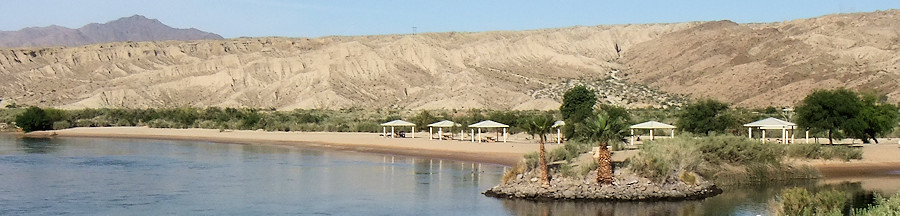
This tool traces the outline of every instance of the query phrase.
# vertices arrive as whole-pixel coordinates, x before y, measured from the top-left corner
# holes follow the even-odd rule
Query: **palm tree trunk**
[[[542,172],[541,178],[543,187],[548,187],[549,185],[548,169],[546,160],[545,155],[545,151],[544,140],[542,137],[540,140],[539,150],[540,164]]]
[[[611,155],[609,149],[607,148],[608,144],[605,142],[603,142],[600,147],[598,151],[598,158],[597,177],[596,181],[602,185],[606,185],[611,184],[614,180],[613,176],[613,172],[610,161]]]

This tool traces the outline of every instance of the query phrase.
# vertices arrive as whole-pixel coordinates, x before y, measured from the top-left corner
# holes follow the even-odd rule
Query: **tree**
[[[851,137],[860,139],[865,143],[869,143],[869,138],[878,143],[877,136],[884,135],[892,132],[898,121],[898,108],[892,104],[886,103],[886,98],[880,97],[873,94],[864,94],[861,100],[861,106],[858,114],[842,125],[842,129]]]
[[[826,131],[829,139],[829,144],[833,144],[833,138],[843,138],[841,129],[850,127],[852,132],[856,128],[866,127],[860,119],[854,119],[859,113],[862,107],[861,103],[857,94],[849,90],[841,88],[834,90],[817,90],[806,96],[795,109],[798,127]]]
[[[547,139],[546,134],[550,133],[555,122],[553,117],[550,113],[545,113],[532,116],[523,126],[525,131],[529,134],[533,136],[537,135],[539,138],[539,152],[540,168],[542,172],[541,178],[543,187],[548,187],[550,182],[548,175],[549,169],[548,171],[547,164],[545,154],[545,143]]]
[[[563,96],[563,102],[560,108],[560,112],[564,121],[566,122],[566,126],[564,126],[565,136],[568,138],[575,136],[575,129],[585,121],[589,117],[593,114],[593,108],[597,101],[595,93],[582,85],[578,85],[566,91]]]
[[[436,116],[432,115],[429,111],[425,110],[421,110],[417,115],[412,118],[414,124],[417,125],[420,130],[424,129],[426,125],[437,122],[438,120]]]
[[[611,159],[611,154],[607,146],[612,142],[620,142],[625,136],[628,129],[628,125],[624,120],[626,116],[620,115],[610,115],[612,112],[604,110],[595,115],[585,123],[584,132],[588,140],[598,142],[600,147],[598,152],[597,182],[603,184],[611,184],[614,180],[610,159]]]
[[[21,114],[16,117],[16,125],[21,128],[26,132],[38,131],[43,130],[48,130],[52,129],[53,122],[47,115],[44,110],[38,107],[31,107],[27,108],[25,112]]]
[[[689,132],[697,134],[708,134],[713,131],[722,132],[731,125],[735,124],[737,122],[732,117],[724,113],[729,108],[728,104],[712,99],[705,99],[688,105],[683,108],[683,112],[679,114],[679,118],[676,123],[677,127]]]

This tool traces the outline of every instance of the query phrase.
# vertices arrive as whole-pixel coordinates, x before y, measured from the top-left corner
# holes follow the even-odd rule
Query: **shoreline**
[[[41,138],[48,137],[114,138],[201,141],[250,145],[267,145],[274,146],[362,152],[379,154],[421,157],[493,164],[512,167],[522,160],[524,154],[537,151],[538,143],[521,136],[512,135],[509,142],[483,143],[474,143],[470,141],[448,140],[428,140],[428,133],[417,133],[415,138],[385,138],[376,133],[322,132],[275,132],[231,130],[220,131],[216,129],[179,129],[136,127],[91,127],[89,128],[74,128],[50,131],[41,131],[25,134],[17,133],[21,136]],[[547,145],[548,151],[560,145]]]
[[[185,129],[135,127],[82,127],[61,130],[32,132],[27,134],[13,133],[28,137],[70,137],[150,139],[169,140],[202,141],[251,145],[263,145],[362,152],[379,154],[434,158],[494,164],[512,167],[523,159],[524,154],[537,151],[539,143],[522,134],[511,135],[509,142],[483,143],[474,143],[470,141],[448,140],[429,140],[427,131],[416,133],[416,138],[382,138],[379,133],[331,132],[275,132],[261,131],[202,129],[195,128]],[[823,178],[837,178],[859,176],[896,176],[900,169],[900,146],[896,144],[870,144],[862,147],[863,159],[846,162],[835,160],[791,160],[795,164],[812,166],[820,172]],[[616,159],[623,160],[629,156],[633,156],[637,152],[627,151],[622,154],[614,154]],[[548,152],[562,145],[548,143],[547,148]],[[894,143],[894,139],[884,139],[890,143]]]

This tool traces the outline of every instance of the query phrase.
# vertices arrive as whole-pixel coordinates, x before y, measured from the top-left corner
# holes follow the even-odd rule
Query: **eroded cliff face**
[[[740,106],[762,107],[769,106],[790,106],[799,102],[814,89],[828,89],[841,87],[886,94],[890,102],[900,102],[900,29],[900,12],[892,10],[879,12],[835,15],[770,24],[736,24],[728,21],[712,22],[675,32],[633,47],[626,52],[622,60],[628,64],[628,80],[649,85],[670,92],[690,95],[695,98],[708,97],[734,103]]]
[[[608,77],[610,71],[624,69],[616,60],[624,49],[671,32],[689,28],[699,23],[674,24],[579,27],[515,32],[445,33],[348,37],[302,38],[247,38],[185,42],[176,41],[154,42],[122,42],[66,48],[62,47],[0,50],[0,97],[6,102],[68,108],[99,107],[126,107],[130,108],[194,106],[301,108],[381,108],[390,107],[412,109],[463,108],[524,109],[555,109],[559,107],[558,97],[537,97],[532,93],[573,80],[594,80]],[[660,105],[656,98],[648,97],[635,100],[634,106]]]
[[[221,40],[114,43],[65,48],[0,49],[0,102],[71,108],[94,107],[162,107],[197,106],[299,108],[398,108],[407,109],[468,108],[510,109],[557,109],[562,91],[574,84],[585,83],[600,89],[600,101],[631,107],[678,105],[679,97],[640,86],[647,85],[671,93],[688,95],[694,98],[709,97],[748,107],[792,106],[814,89],[844,87],[887,94],[889,102],[900,102],[900,11],[834,15],[780,23],[758,24],[737,24],[729,21],[662,24],[579,27],[512,32],[450,33],[314,38],[245,38]]]

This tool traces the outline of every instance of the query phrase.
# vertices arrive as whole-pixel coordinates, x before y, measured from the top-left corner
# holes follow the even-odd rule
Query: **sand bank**
[[[522,160],[524,154],[538,150],[538,145],[536,141],[530,140],[530,136],[520,135],[511,136],[509,142],[479,143],[474,143],[470,141],[448,140],[429,140],[428,133],[417,133],[415,138],[385,138],[376,133],[315,132],[277,132],[255,131],[222,131],[214,129],[170,129],[139,127],[100,127],[98,128],[75,128],[62,130],[30,133],[29,136],[48,136],[52,134],[61,137],[90,137],[164,139],[175,140],[190,140],[259,145],[271,145],[310,148],[323,148],[354,151],[449,159],[497,164],[511,166]],[[548,151],[560,145],[548,145]],[[496,134],[484,134],[489,137]]]

